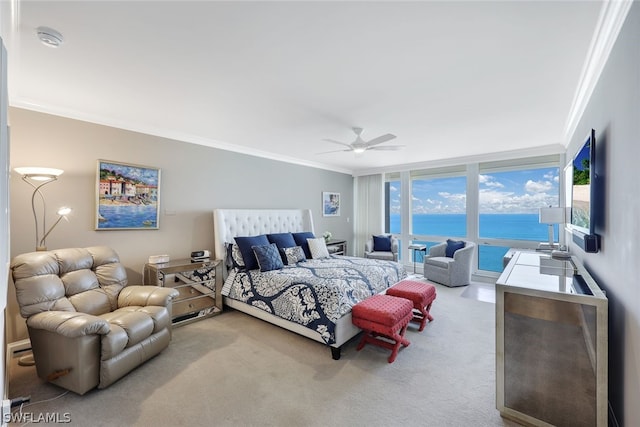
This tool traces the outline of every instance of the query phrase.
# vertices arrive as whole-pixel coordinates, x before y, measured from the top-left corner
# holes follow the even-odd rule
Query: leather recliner
[[[179,293],[174,289],[155,286],[128,286],[126,272],[115,251],[110,248],[102,247],[74,248],[21,254],[12,259],[11,270],[21,314],[26,320],[38,377],[81,395],[96,387],[104,389],[168,346],[171,338],[171,301]]]

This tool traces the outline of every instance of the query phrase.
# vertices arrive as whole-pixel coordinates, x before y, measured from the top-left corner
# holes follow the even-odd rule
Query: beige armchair
[[[128,286],[126,272],[116,253],[108,247],[89,247],[27,253],[15,257],[10,265],[21,314],[26,320],[38,377],[79,394],[83,394],[95,387],[104,388],[110,385],[147,360],[161,352],[169,344],[171,337],[171,301],[178,293],[175,289],[152,286]]]
[[[447,242],[440,243],[431,247],[428,254],[424,259],[424,275],[427,279],[452,287],[468,285],[470,283],[473,257],[476,244],[465,240],[464,245],[461,249],[454,250],[455,252],[447,254]]]
[[[397,238],[390,236],[390,251],[386,251],[376,250],[377,249],[374,244],[374,239],[372,235],[365,243],[365,247],[364,254],[365,258],[379,259],[383,260],[398,261],[398,252],[399,244]]]

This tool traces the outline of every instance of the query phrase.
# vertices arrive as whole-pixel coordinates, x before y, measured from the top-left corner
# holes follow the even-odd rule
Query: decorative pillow
[[[328,258],[329,255],[324,238],[308,238],[307,240],[311,255],[312,259],[319,259]]]
[[[391,252],[391,236],[383,235],[375,236],[374,234],[373,239],[373,251],[387,252]]]
[[[296,243],[291,233],[277,233],[273,234],[267,234],[267,237],[270,243],[275,243],[278,249],[288,248],[296,246]]]
[[[301,246],[295,246],[293,247],[279,249],[285,265],[293,265],[299,262],[306,261],[306,257],[303,250]]]
[[[277,247],[275,243],[272,243],[267,245],[261,246],[253,246],[252,249],[254,253],[261,272],[282,269],[284,266]]]
[[[255,255],[252,249],[252,246],[262,246],[269,245],[269,241],[265,235],[260,235],[256,236],[251,236],[235,237],[236,242],[242,255],[242,259],[247,270],[253,270],[259,268]]]
[[[295,233],[292,233],[295,242],[297,246],[301,246],[304,252],[307,259],[312,258],[307,241],[307,239],[311,238],[315,238],[315,235],[311,232],[299,232]]]
[[[454,241],[450,239],[447,239],[447,246],[445,250],[445,253],[446,257],[453,258],[455,252],[459,249],[461,249],[465,247],[465,242],[463,241]]]
[[[244,269],[244,262],[242,258],[242,255],[237,244],[233,243],[225,243],[226,251],[226,261],[225,263],[228,269],[232,267],[240,270]]]

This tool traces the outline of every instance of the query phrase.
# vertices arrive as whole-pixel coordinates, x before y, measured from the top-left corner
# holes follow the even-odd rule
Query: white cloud
[[[525,190],[530,193],[543,193],[548,191],[553,188],[553,184],[548,181],[536,181],[528,180],[525,185]]]

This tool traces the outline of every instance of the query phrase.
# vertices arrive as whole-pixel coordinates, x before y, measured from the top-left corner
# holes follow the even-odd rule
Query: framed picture
[[[96,190],[96,209],[95,230],[118,230],[159,229],[160,169],[151,167],[103,160],[98,160]]]
[[[340,194],[332,192],[323,192],[322,196],[323,216],[340,216]]]

